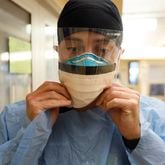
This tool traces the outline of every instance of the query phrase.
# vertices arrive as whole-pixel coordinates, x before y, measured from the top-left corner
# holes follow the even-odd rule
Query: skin
[[[117,84],[113,84],[112,86],[104,90],[105,91],[101,94],[97,100],[96,105],[99,106],[110,115],[114,123],[115,123],[119,130],[122,135],[123,136],[127,139],[129,140],[136,139],[140,138],[140,128],[139,115],[140,103],[139,105],[140,100],[140,96],[139,92],[133,90],[122,86]]]
[[[140,103],[139,105],[140,100],[140,96],[139,92],[133,90],[118,84],[112,84],[110,87],[105,89],[95,101],[86,107],[79,109],[74,109],[78,111],[82,111],[86,110],[90,107],[99,106],[102,110],[107,112],[109,114],[121,133],[126,139],[130,140],[140,138],[140,122],[139,115]],[[46,82],[33,92],[27,95],[26,99],[27,109],[27,115],[31,121],[42,112],[49,109],[51,113],[51,119],[53,124],[55,123],[58,117],[59,113],[59,107],[72,107],[72,101],[70,96],[66,88],[62,84],[55,82]],[[107,56],[103,57],[112,62],[118,62],[119,56],[117,55],[121,48],[119,48],[112,42],[107,43],[99,42],[97,41],[104,39],[105,36],[91,32],[90,33],[84,32],[79,32],[71,35],[69,39],[62,41],[57,49],[59,53],[59,57],[60,61],[64,61],[74,56],[76,56],[79,50],[79,54],[86,52],[91,52],[98,51],[100,54],[100,56],[106,55]],[[79,41],[73,40],[73,38],[79,39]],[[70,38],[72,38],[70,42]]]
[[[48,82],[43,83],[40,87],[33,92],[27,95],[26,98],[26,104],[27,110],[26,108],[27,115],[30,120],[32,120],[42,112],[49,109],[50,110],[52,123],[54,124],[58,117],[59,111],[59,107],[70,106],[71,106],[71,99],[69,94],[66,89],[62,84],[55,82],[50,82],[46,81]]]

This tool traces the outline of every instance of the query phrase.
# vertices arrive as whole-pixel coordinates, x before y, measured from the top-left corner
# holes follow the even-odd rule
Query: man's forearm
[[[165,153],[165,142],[154,132],[149,128],[149,124],[145,123],[144,122],[141,126],[142,128],[141,133],[141,137],[135,149],[131,152],[128,152],[127,151],[130,162],[134,162],[136,164],[143,164],[148,165],[155,164],[164,165],[165,163],[165,157],[164,159]]]

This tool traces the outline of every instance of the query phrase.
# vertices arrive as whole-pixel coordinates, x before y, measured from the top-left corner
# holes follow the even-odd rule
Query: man
[[[163,112],[165,108],[165,104],[157,100],[145,97],[141,97],[138,92],[114,83],[114,78],[118,67],[121,50],[122,33],[123,29],[121,19],[117,9],[111,1],[107,0],[94,0],[90,1],[86,0],[70,0],[65,6],[58,20],[58,38],[59,44],[56,48],[59,54],[59,73],[60,83],[56,82],[46,82],[33,92],[26,97],[26,101],[19,102],[5,107],[3,112],[0,117],[0,164],[24,165],[28,164],[65,165],[125,165],[130,164],[145,165],[153,164],[165,165],[165,116]]]

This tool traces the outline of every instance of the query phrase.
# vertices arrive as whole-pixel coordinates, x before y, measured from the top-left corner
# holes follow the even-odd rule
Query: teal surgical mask
[[[88,52],[81,55],[77,56],[71,58],[66,61],[66,64],[78,66],[91,67],[95,66],[96,67],[109,65],[110,64],[107,60],[92,53],[88,53]]]
[[[103,74],[107,73],[112,72],[114,71],[116,67],[116,63],[112,63],[103,58],[92,53],[89,53],[87,52],[80,55],[75,56],[66,60],[67,61],[59,62],[59,69],[66,72],[75,74],[84,75],[96,75]]]

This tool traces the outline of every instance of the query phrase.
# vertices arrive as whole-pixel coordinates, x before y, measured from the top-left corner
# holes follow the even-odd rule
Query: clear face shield
[[[113,71],[113,69],[117,68],[116,64],[118,64],[118,61],[120,54],[121,32],[117,31],[113,31],[104,29],[89,28],[59,28],[58,33],[59,31],[59,45],[58,49],[59,55],[59,59],[60,69],[65,70],[65,66],[68,71],[72,72],[72,68],[74,67],[74,72],[76,72],[80,74],[89,74],[85,72],[92,70],[90,69],[94,68],[92,69],[96,71],[92,73],[94,74],[98,74],[99,69],[97,68],[106,68],[106,71],[109,72]],[[107,71],[107,67],[109,68]]]
[[[105,88],[111,85],[113,81],[115,76],[115,72],[118,68],[119,60],[121,52],[120,46],[122,38],[122,33],[119,31],[110,30],[93,28],[58,28],[58,37],[59,43],[58,47],[59,59],[59,78],[62,83],[66,86],[73,100],[73,104],[75,108],[80,108],[86,106],[92,102]]]

